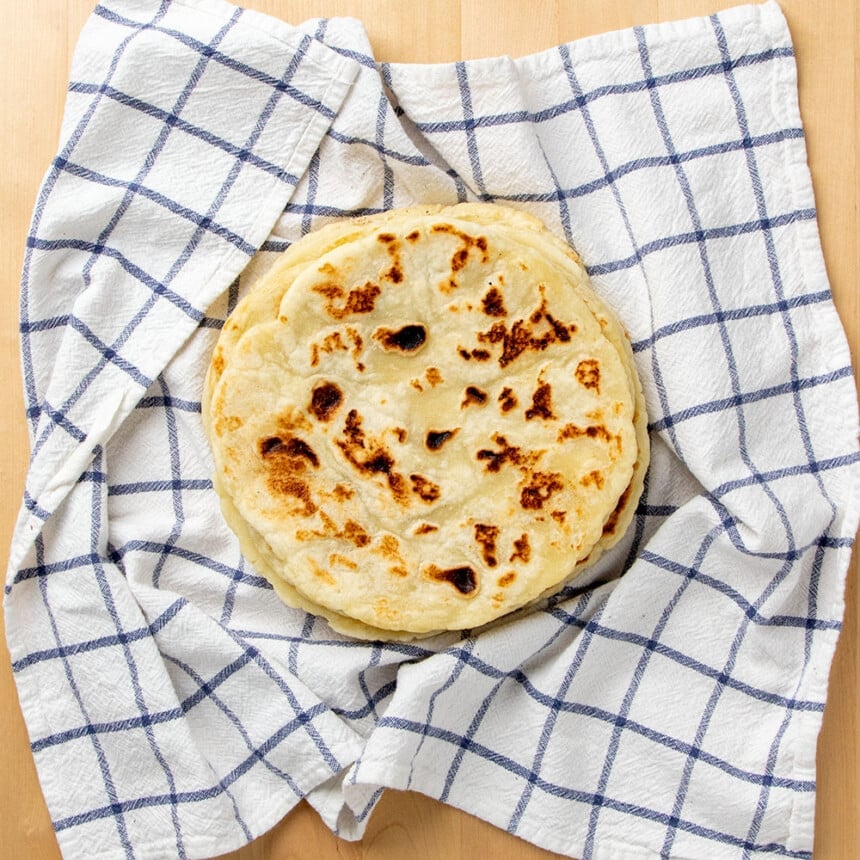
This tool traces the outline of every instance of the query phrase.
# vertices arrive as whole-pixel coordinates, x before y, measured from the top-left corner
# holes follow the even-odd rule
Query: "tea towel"
[[[816,743],[842,611],[845,575],[858,520],[857,405],[848,349],[832,302],[819,243],[790,35],[777,3],[740,6],[709,17],[636,28],[566,43],[534,55],[429,65],[379,63],[360,21],[321,18],[294,25],[217,0],[104,0],[92,13],[75,52],[61,137],[35,206],[22,279],[21,344],[32,458],[5,586],[7,637],[31,747],[62,852],[67,857],[208,857],[248,843],[306,797],[334,833],[358,840],[386,786],[424,792],[548,849],[574,857],[810,857],[813,836]],[[583,577],[533,611],[479,633],[448,634],[406,645],[350,641],[313,616],[285,607],[246,560],[219,513],[199,410],[203,376],[223,319],[282,249],[325,222],[410,204],[493,200],[534,213],[578,250],[600,294],[616,309],[629,333],[645,390],[653,451],[645,491],[626,539]]]

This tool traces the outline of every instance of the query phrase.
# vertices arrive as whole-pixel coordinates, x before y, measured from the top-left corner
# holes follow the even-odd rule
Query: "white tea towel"
[[[61,140],[36,204],[23,272],[21,321],[24,379],[33,455],[6,584],[7,637],[34,756],[62,851],[66,857],[207,857],[239,846],[261,834],[305,796],[335,833],[359,839],[384,787],[418,790],[468,811],[543,847],[575,857],[809,857],[812,849],[816,746],[831,659],[841,623],[845,574],[858,521],[857,406],[849,354],[824,273],[797,99],[795,63],[786,22],[774,2],[576,41],[532,56],[424,66],[377,64],[359,21],[314,20],[297,27],[214,0],[107,0],[94,10],[76,50]],[[410,204],[492,199],[533,212],[575,247],[630,334],[647,398],[653,453],[645,492],[626,539],[582,579],[533,612],[481,633],[393,645],[350,641],[313,617],[285,607],[246,561],[219,513],[200,416],[202,378],[224,317],[283,247],[329,220]]]

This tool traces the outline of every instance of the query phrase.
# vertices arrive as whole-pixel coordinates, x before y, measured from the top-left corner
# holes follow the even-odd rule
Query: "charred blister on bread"
[[[425,445],[428,450],[435,452],[441,449],[446,442],[457,434],[460,428],[456,428],[449,430],[438,431],[432,430],[428,431],[425,438]]]
[[[478,578],[474,569],[470,566],[462,566],[443,569],[434,564],[424,568],[424,575],[435,581],[449,583],[461,596],[469,596],[474,594],[478,587]]]
[[[498,397],[498,401],[500,405],[500,409],[504,413],[508,412],[515,408],[518,404],[518,400],[512,388],[505,386],[507,387],[503,387]]]
[[[378,327],[373,334],[373,338],[387,351],[397,351],[405,353],[414,353],[424,346],[427,339],[427,331],[424,325],[417,323],[402,326],[396,329],[385,327]]]
[[[343,401],[343,393],[340,387],[336,383],[329,381],[321,381],[312,390],[309,411],[318,421],[327,422],[332,418],[339,409]]]
[[[438,484],[419,474],[414,473],[409,475],[413,493],[426,503],[432,503],[438,500],[441,494],[441,489]]]
[[[486,315],[494,317],[503,317],[507,315],[507,311],[504,302],[503,296],[500,290],[495,286],[491,286],[482,299],[482,310]]]
[[[458,353],[461,358],[466,361],[470,361],[473,359],[477,361],[482,362],[490,360],[492,356],[491,352],[487,349],[479,348],[468,349],[462,346],[458,348]]]
[[[467,386],[464,392],[463,399],[461,403],[461,408],[475,405],[482,406],[486,404],[488,399],[488,394],[484,391],[476,386]]]

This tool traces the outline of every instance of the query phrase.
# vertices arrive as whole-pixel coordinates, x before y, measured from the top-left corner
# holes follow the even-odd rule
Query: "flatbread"
[[[560,587],[620,538],[634,514],[649,456],[644,405],[629,343],[615,316],[592,292],[579,259],[535,218],[489,203],[401,210],[332,225],[295,244],[237,308],[221,333],[204,390],[204,417],[215,460],[215,485],[226,517],[251,563],[270,579],[285,602],[325,616],[336,629],[365,638],[402,638],[481,626]]]

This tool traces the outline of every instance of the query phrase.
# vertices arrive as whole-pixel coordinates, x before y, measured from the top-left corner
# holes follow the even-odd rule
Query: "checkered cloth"
[[[466,810],[543,847],[576,857],[809,857],[812,848],[816,743],[843,606],[844,579],[858,519],[857,405],[849,355],[825,277],[798,107],[794,57],[785,21],[775,3],[581,40],[523,59],[500,58],[431,66],[377,64],[358,21],[314,20],[297,27],[214,0],[111,0],[95,8],[76,51],[59,147],[37,199],[23,272],[21,334],[32,462],[11,552],[5,599],[8,643],[34,756],[62,851],[68,857],[200,857],[236,848],[262,833],[306,797],[336,834],[358,840],[384,787],[416,790]],[[495,199],[535,213],[575,247],[629,331],[647,397],[653,452],[645,493],[626,539],[586,576],[535,612],[482,633],[392,645],[349,641],[319,619],[285,607],[243,556],[219,513],[200,416],[202,378],[224,317],[282,248],[329,220],[413,203]]]

